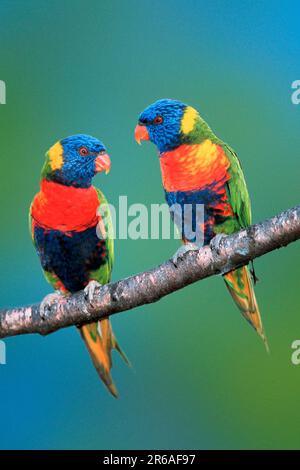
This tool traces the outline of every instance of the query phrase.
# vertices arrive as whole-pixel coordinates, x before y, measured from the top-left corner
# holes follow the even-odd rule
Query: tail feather
[[[114,397],[118,397],[118,393],[110,372],[112,367],[112,349],[116,349],[120,354],[123,359],[127,362],[128,361],[125,355],[119,346],[113,333],[109,319],[105,318],[98,323],[87,324],[80,328],[81,335],[86,344],[94,365],[101,379],[107,388]]]
[[[109,370],[112,366],[112,360],[111,353],[113,346],[112,336],[113,336],[110,320],[106,318],[99,322],[98,329],[100,328],[102,343],[103,344],[103,348],[107,357],[109,365]]]
[[[101,331],[101,335],[103,342],[104,349],[105,349],[107,353],[110,360],[110,365],[111,363],[111,351],[114,349],[119,353],[121,357],[127,365],[131,367],[131,364],[125,353],[120,346],[112,330],[111,324],[109,319],[105,318],[99,322],[100,327]]]
[[[113,349],[115,349],[120,355],[123,360],[127,365],[128,367],[132,367],[132,365],[130,361],[125,353],[120,346],[116,338],[113,333],[112,339]]]
[[[264,330],[259,309],[255,295],[248,267],[244,266],[228,273],[224,277],[226,285],[232,297],[242,314],[257,332],[262,339],[268,352],[269,352],[269,348],[266,336]]]

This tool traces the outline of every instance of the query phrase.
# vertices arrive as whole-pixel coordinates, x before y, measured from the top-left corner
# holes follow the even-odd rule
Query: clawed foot
[[[187,252],[192,251],[196,251],[199,249],[198,246],[193,243],[187,243],[180,247],[173,256],[172,259],[173,264],[177,267],[178,265],[179,260],[182,260]]]
[[[50,294],[45,297],[41,303],[40,308],[40,317],[45,320],[48,318],[51,311],[52,306],[64,297],[63,295],[58,292],[56,292]]]
[[[87,286],[85,287],[84,292],[85,299],[90,303],[92,302],[95,296],[95,294],[96,290],[100,288],[102,285],[98,282],[94,280],[91,280]]]

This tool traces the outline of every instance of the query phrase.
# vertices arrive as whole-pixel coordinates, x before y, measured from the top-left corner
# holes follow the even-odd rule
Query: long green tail
[[[107,388],[114,397],[118,397],[118,393],[110,372],[112,367],[112,351],[113,349],[117,350],[125,362],[129,365],[131,365],[125,354],[120,347],[113,333],[110,321],[107,317],[98,323],[91,323],[80,328],[81,335],[86,344],[94,365],[101,379]]]
[[[248,267],[244,266],[228,273],[224,277],[226,285],[232,297],[242,314],[257,332],[262,339],[268,352],[269,350],[267,339],[264,330],[259,309],[256,298],[251,278]]]

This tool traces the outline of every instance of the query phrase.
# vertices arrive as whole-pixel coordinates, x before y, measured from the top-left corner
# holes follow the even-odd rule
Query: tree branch
[[[40,310],[40,304],[32,305],[25,307],[0,310],[0,338],[22,334],[37,333],[44,335],[72,325],[80,325],[98,320],[106,316],[132,309],[139,306],[155,302],[165,296],[190,284],[216,274],[223,274],[269,252],[286,245],[300,238],[300,205],[299,205],[261,223],[254,225],[229,236],[218,235],[211,241],[210,245],[202,248],[198,251],[189,251],[175,267],[172,261],[168,261],[153,269],[119,281],[96,288],[95,293],[92,299],[88,299],[83,291],[67,297],[59,299],[51,308],[45,317]]]

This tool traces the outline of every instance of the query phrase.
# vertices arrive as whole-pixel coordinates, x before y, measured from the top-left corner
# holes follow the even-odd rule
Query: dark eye
[[[163,122],[163,118],[162,116],[158,116],[156,117],[155,117],[153,121],[155,125],[156,124],[161,124]]]
[[[89,153],[88,149],[85,147],[81,147],[79,150],[80,155],[83,156],[87,156]]]

